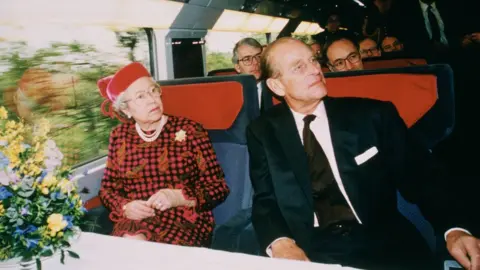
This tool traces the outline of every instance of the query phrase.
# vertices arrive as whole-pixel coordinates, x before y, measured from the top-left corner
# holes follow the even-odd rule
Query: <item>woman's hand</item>
[[[143,219],[155,216],[155,212],[154,209],[149,206],[148,206],[146,201],[135,200],[128,203],[124,205],[123,210],[123,212],[124,216],[131,220],[143,220]]]
[[[151,196],[147,202],[147,204],[149,207],[163,211],[168,210],[166,209],[182,206],[186,206],[193,207],[195,203],[193,201],[185,199],[182,193],[182,190],[178,189],[162,189],[158,191],[158,192]]]

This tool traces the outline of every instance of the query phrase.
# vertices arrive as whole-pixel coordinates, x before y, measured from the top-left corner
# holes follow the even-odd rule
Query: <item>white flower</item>
[[[63,155],[58,148],[53,140],[47,140],[45,144],[44,154],[45,158],[44,162],[46,167],[46,171],[50,172],[54,170],[62,164],[62,161],[64,156]]]
[[[183,130],[181,130],[175,133],[175,141],[177,141],[181,142],[185,140],[186,138],[186,132]]]
[[[11,170],[12,169],[7,167],[1,170],[0,171],[0,187],[1,185],[5,185],[5,186],[12,182],[18,182],[19,178],[15,175],[17,174]]]

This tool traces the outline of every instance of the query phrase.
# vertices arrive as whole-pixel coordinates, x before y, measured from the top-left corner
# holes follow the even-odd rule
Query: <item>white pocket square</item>
[[[378,153],[378,149],[374,146],[367,150],[363,153],[355,157],[355,162],[356,160],[357,165],[361,165],[362,164],[373,157],[374,156]]]

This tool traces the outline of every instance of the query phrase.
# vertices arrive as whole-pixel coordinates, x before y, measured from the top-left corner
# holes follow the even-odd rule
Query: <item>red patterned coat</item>
[[[142,233],[151,241],[173,244],[192,246],[206,246],[210,244],[214,226],[212,209],[224,201],[229,193],[229,189],[224,179],[224,173],[219,165],[212,145],[207,133],[201,125],[185,118],[170,116],[157,140],[149,143],[142,140],[137,133],[134,124],[123,124],[113,130],[110,136],[107,165],[101,185],[100,196],[105,206],[111,210],[110,217],[115,224],[112,234],[116,236],[130,235]],[[195,208],[181,207],[172,208],[165,211],[156,210],[156,216],[139,221],[130,220],[124,217],[122,208],[127,203],[134,200],[147,200],[158,191],[165,188],[182,189],[184,196],[188,199],[195,200],[196,204]]]

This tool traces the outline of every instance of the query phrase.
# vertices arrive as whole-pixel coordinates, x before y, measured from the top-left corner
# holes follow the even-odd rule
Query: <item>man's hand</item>
[[[457,230],[449,232],[446,239],[447,244],[447,248],[451,255],[464,267],[469,270],[480,270],[480,240],[462,231]]]
[[[475,32],[477,33],[472,33],[470,36],[470,37],[473,42],[480,43],[480,32]]]
[[[142,220],[146,218],[155,216],[155,212],[154,209],[148,206],[146,201],[135,200],[125,204],[123,211],[125,217],[132,220]]]
[[[470,35],[465,35],[462,40],[462,47],[464,47],[464,48],[471,45],[473,43],[472,39]]]
[[[298,247],[292,239],[281,239],[272,244],[271,248],[272,252],[272,257],[275,258],[281,258],[286,259],[306,261],[310,261],[302,249]]]

